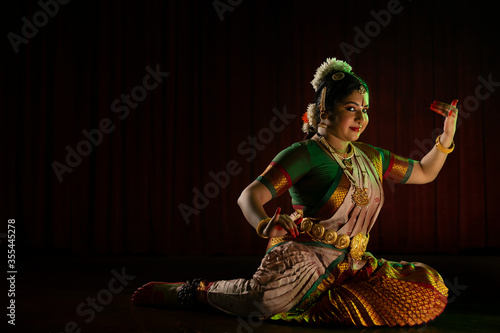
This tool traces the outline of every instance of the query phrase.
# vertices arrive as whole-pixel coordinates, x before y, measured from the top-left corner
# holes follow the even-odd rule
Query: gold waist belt
[[[323,243],[333,245],[339,249],[344,249],[350,246],[350,252],[349,252],[354,259],[360,260],[366,250],[369,239],[369,235],[359,233],[351,239],[347,234],[338,234],[335,230],[327,229],[323,226],[314,222],[309,218],[304,218],[300,224],[300,228],[305,232],[317,240]]]

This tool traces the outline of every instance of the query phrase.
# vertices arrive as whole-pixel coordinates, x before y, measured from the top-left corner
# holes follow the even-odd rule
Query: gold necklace
[[[340,157],[330,145],[324,137],[320,136],[319,140],[330,152],[332,156],[337,162],[341,167],[344,173],[355,188],[354,192],[351,197],[353,202],[359,207],[363,207],[368,206],[370,202],[370,198],[367,193],[367,189],[362,185],[366,184],[367,173],[362,163],[360,163],[358,155],[354,153],[354,147],[351,142],[349,144],[351,147],[351,151],[349,159],[349,162],[351,162],[351,167],[353,167],[350,158],[354,155],[358,160],[358,165],[360,166],[363,176],[361,187],[359,187],[356,180],[347,169],[346,164],[345,166],[344,162],[347,158],[342,161]],[[354,173],[354,167],[353,169],[353,175]]]
[[[350,151],[348,154],[346,148],[346,152],[342,152],[342,151],[328,144],[328,145],[330,152],[331,152],[333,148],[334,153],[335,153],[344,160],[349,159],[354,155],[354,148],[352,144],[352,143],[349,142],[348,145],[348,150],[350,147]]]
[[[348,154],[347,151],[344,153],[338,149],[329,145],[327,146],[332,149],[329,150],[331,154],[333,148],[333,151],[337,156],[341,158],[346,167],[350,169],[352,168],[352,161],[351,159],[354,154],[354,146],[350,142],[347,147],[351,149],[350,150]]]
[[[342,161],[345,165],[348,168],[352,168],[352,161],[351,159],[354,154],[354,147],[352,143],[350,141],[348,144],[348,148],[350,148],[349,153],[347,153],[347,149],[345,153],[344,153],[340,150],[330,145],[323,136],[318,135],[320,139],[320,140],[323,144],[329,151],[332,155],[335,155],[342,159]]]
[[[352,168],[352,161],[351,159],[354,154],[354,148],[353,144],[350,141],[348,144],[348,150],[350,147],[349,153],[347,153],[347,149],[345,153],[327,143],[326,145],[323,143],[328,150],[329,150],[332,155],[336,155],[341,158],[343,162],[346,166],[348,168]],[[324,140],[324,137],[320,136],[320,141],[322,137]],[[325,142],[327,142],[326,139]]]

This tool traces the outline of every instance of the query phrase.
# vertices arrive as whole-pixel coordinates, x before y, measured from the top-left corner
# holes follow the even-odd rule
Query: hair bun
[[[316,92],[317,91],[321,83],[325,77],[333,71],[337,71],[347,73],[352,73],[352,68],[347,62],[333,58],[327,58],[325,62],[317,69],[313,79],[311,83]]]

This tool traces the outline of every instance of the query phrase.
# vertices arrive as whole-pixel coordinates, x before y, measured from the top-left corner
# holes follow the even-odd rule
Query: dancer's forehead
[[[341,105],[353,104],[359,107],[366,108],[370,107],[369,106],[369,95],[370,94],[366,93],[362,95],[356,90],[353,91],[353,92],[341,101],[340,102]]]

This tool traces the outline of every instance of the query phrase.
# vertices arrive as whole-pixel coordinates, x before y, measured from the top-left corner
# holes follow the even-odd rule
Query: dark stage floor
[[[193,277],[204,277],[211,280],[251,277],[260,262],[260,257],[227,257],[223,256],[201,257],[161,257],[157,256],[42,258],[34,260],[17,260],[18,272],[16,282],[16,326],[7,330],[14,332],[216,332],[248,333],[253,332],[384,332],[500,332],[500,289],[498,285],[500,278],[499,256],[435,256],[413,255],[375,255],[392,260],[417,261],[427,263],[439,271],[450,288],[450,303],[442,316],[427,326],[395,328],[374,328],[310,327],[272,321],[259,322],[243,318],[238,318],[220,313],[179,311],[172,311],[130,306],[130,297],[136,288],[150,281],[181,281]]]

